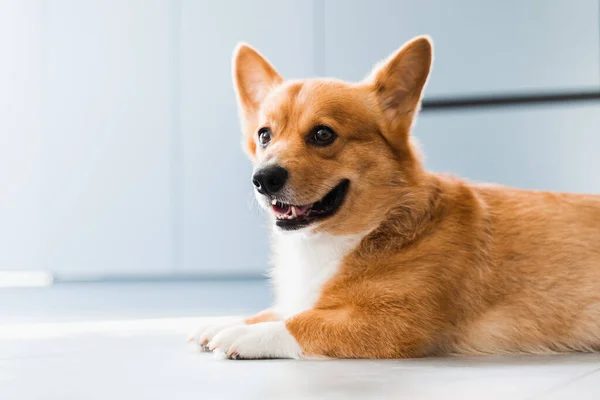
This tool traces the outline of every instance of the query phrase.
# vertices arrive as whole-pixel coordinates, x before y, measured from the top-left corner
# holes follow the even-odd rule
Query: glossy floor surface
[[[199,354],[185,342],[187,334],[204,319],[220,315],[241,315],[251,313],[268,305],[270,297],[266,282],[258,280],[229,282],[63,284],[43,289],[0,289],[0,399],[20,400],[25,399],[280,399],[509,399],[600,399],[600,355],[586,354],[551,356],[481,357],[473,358],[441,358],[389,361],[352,360],[303,361],[287,360],[241,361],[221,360],[210,354]]]

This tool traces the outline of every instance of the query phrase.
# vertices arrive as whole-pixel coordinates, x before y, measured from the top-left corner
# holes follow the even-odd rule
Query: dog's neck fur
[[[361,248],[376,251],[391,247],[397,251],[420,238],[426,231],[430,230],[441,215],[444,204],[443,200],[444,184],[440,178],[434,175],[430,175],[425,184],[418,187],[399,188],[395,197],[395,204],[389,205],[385,214],[378,225],[365,239],[365,245]]]
[[[303,311],[310,309],[318,299],[324,284],[337,272],[341,262],[360,242],[368,232],[344,236],[335,236],[327,233],[275,232],[273,236],[273,267],[271,275],[275,293],[275,310],[282,318],[288,318]]]

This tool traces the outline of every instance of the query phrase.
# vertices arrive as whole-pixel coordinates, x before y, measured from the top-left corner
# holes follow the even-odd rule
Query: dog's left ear
[[[426,35],[415,38],[408,42],[375,69],[367,79],[383,113],[387,124],[387,138],[392,144],[399,140],[406,140],[414,117],[419,110],[422,93],[428,78],[432,62],[433,54],[431,41]]]
[[[283,79],[275,69],[258,51],[246,44],[240,42],[234,51],[232,68],[234,87],[236,92],[242,125],[242,128],[246,137],[245,141],[251,156],[255,151],[255,145],[250,131],[256,128],[256,122],[257,114],[261,104],[272,89],[282,83]]]

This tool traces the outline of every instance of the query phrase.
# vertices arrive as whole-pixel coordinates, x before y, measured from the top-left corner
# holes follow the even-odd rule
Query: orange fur
[[[244,322],[245,324],[250,325],[265,322],[269,322],[280,321],[281,317],[275,312],[271,310],[265,310],[251,317],[245,319]]]
[[[369,231],[354,251],[345,257],[335,275],[326,282],[315,306],[288,319],[285,325],[307,355],[353,358],[418,357],[443,354],[484,354],[517,352],[600,351],[600,197],[527,191],[473,184],[424,171],[409,134],[431,66],[432,52],[430,40],[421,36],[408,43],[379,67],[363,82],[353,83],[322,79],[285,82],[269,63],[249,46],[239,46],[234,59],[234,76],[247,151],[255,164],[276,159],[291,171],[289,185],[294,188],[296,205],[317,201],[342,178],[352,181],[344,206],[334,215],[318,224],[314,231],[340,235]],[[318,123],[332,127],[340,137],[329,147],[311,148],[303,138]],[[256,146],[256,131],[266,125],[274,132],[273,141],[265,149]],[[271,314],[248,320],[271,321]]]

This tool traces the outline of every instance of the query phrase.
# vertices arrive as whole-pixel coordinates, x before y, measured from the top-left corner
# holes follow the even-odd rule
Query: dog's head
[[[375,226],[394,201],[394,188],[406,188],[418,184],[422,171],[418,155],[410,139],[410,129],[419,108],[422,92],[428,77],[432,60],[432,45],[427,37],[419,37],[410,41],[377,67],[365,80],[359,83],[348,83],[330,79],[284,80],[267,60],[251,47],[241,44],[234,50],[233,75],[244,136],[244,146],[254,165],[252,180],[259,204],[270,212],[276,226],[282,230],[310,229],[338,234],[356,233]]]

